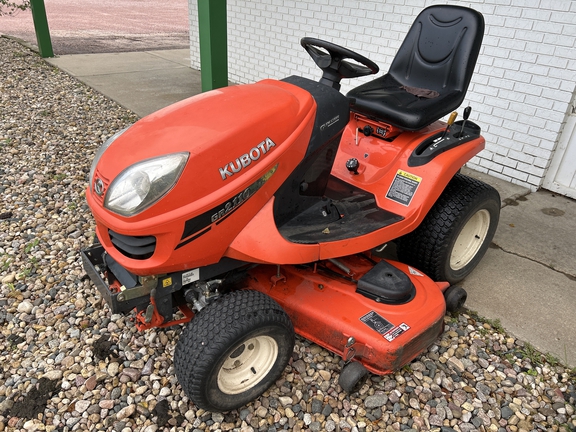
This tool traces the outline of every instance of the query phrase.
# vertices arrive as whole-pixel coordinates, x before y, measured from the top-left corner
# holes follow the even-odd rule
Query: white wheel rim
[[[219,389],[224,393],[229,394],[238,394],[250,389],[259,383],[269,372],[272,368],[278,356],[278,346],[275,340],[268,336],[258,336],[250,339],[243,342],[233,349],[231,354],[226,358],[218,374],[217,381]]]
[[[490,213],[485,208],[477,212],[470,218],[461,231],[457,238],[451,253],[450,262],[451,269],[456,271],[462,269],[472,261],[484,243],[490,226]]]

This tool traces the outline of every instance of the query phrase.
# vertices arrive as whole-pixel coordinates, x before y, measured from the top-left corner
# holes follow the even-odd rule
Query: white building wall
[[[484,42],[464,106],[470,104],[473,108],[471,119],[482,126],[487,148],[469,163],[469,167],[536,190],[541,184],[571,105],[576,86],[576,0],[472,0],[468,1],[406,0],[287,0],[228,0],[227,10],[228,18],[229,81],[247,83],[266,78],[281,78],[294,74],[317,79],[321,73],[298,42],[303,36],[310,36],[325,39],[359,52],[375,61],[385,73],[416,15],[425,7],[433,4],[446,3],[469,6],[483,13],[486,23]],[[189,0],[192,68],[200,68],[198,36],[197,0]],[[344,81],[341,90],[345,93],[368,78]]]

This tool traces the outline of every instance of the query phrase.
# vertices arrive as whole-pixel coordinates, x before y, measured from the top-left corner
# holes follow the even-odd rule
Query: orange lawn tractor
[[[95,219],[98,242],[82,252],[85,269],[114,314],[134,310],[136,325],[140,330],[186,323],[177,343],[173,364],[182,389],[197,406],[212,411],[231,411],[258,397],[280,377],[293,354],[294,332],[341,356],[344,364],[338,384],[350,392],[367,373],[386,374],[404,366],[428,348],[442,332],[444,312],[460,308],[467,297],[464,290],[454,285],[475,268],[491,242],[499,220],[500,199],[496,189],[458,173],[462,166],[485,147],[479,126],[471,121],[469,107],[459,122],[453,112],[463,101],[479,54],[484,28],[483,15],[466,7],[438,5],[425,8],[416,18],[387,73],[357,87],[344,96],[339,92],[341,79],[376,74],[380,68],[364,56],[327,41],[306,37],[300,42],[323,72],[319,82],[296,76],[215,90],[184,100],[148,116],[110,138],[97,153],[90,173],[87,200]],[[381,258],[380,251],[391,241],[396,245],[398,261]],[[447,122],[438,120],[452,112]]]

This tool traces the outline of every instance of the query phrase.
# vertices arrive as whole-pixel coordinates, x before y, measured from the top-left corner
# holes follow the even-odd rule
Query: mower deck
[[[326,261],[308,266],[259,266],[249,271],[249,288],[263,292],[277,301],[291,318],[296,333],[339,355],[346,361],[354,359],[362,362],[367,369],[376,374],[390,373],[408,363],[424,351],[437,339],[443,328],[443,317],[446,311],[443,291],[448,287],[448,283],[437,283],[411,267],[397,262],[386,261],[383,277],[397,280],[397,275],[404,276],[414,288],[414,293],[403,304],[395,304],[398,300],[384,298],[365,295],[357,291],[357,281],[374,267],[375,262],[369,257],[360,254],[340,259],[336,264]],[[392,281],[388,288],[395,292],[397,283]],[[341,267],[348,268],[351,272],[347,274]]]
[[[267,294],[280,304],[292,321],[296,333],[339,355],[346,361],[354,359],[362,362],[369,371],[380,375],[390,373],[413,360],[430,346],[442,331],[446,304],[442,293],[448,288],[448,283],[438,283],[410,266],[394,261],[377,261],[365,254],[358,254],[335,260],[327,260],[308,265],[289,265],[281,266],[261,265],[248,271],[247,288]],[[90,277],[111,308],[113,313],[126,312],[134,307],[138,309],[136,325],[141,329],[171,326],[189,321],[194,315],[188,307],[180,308],[184,318],[165,320],[160,315],[172,315],[173,306],[184,306],[180,302],[174,303],[170,297],[182,288],[182,272],[171,273],[153,281],[128,288],[109,282],[115,279],[106,268],[102,246],[98,245],[83,252],[84,265]],[[140,306],[152,300],[154,305],[148,312],[153,314],[146,319],[146,310]]]

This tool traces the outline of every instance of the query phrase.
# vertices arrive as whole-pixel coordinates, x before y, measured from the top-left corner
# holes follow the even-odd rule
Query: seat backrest
[[[482,41],[484,30],[484,20],[482,15],[477,11],[464,7],[449,5],[434,5],[423,10],[415,20],[396,55],[388,73],[394,77],[397,81],[407,86],[435,90],[441,93],[454,90],[466,92],[476,63]]]

